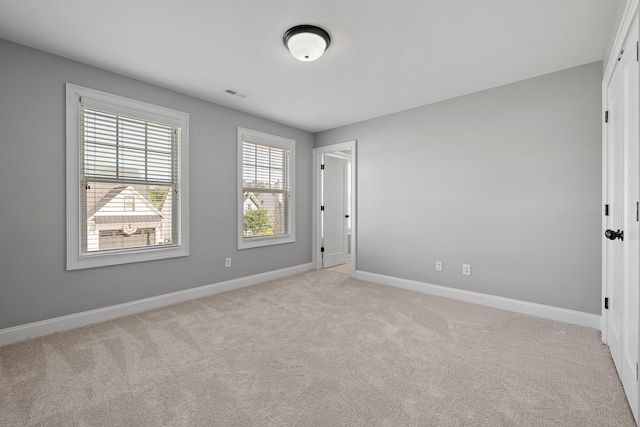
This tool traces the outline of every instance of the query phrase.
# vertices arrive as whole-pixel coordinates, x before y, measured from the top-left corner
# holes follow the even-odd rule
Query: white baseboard
[[[312,262],[311,263],[240,278],[152,297],[116,305],[55,318],[0,330],[0,346],[32,338],[88,325],[94,323],[141,312],[177,303],[244,287],[309,271],[315,268]]]
[[[534,316],[569,323],[601,330],[601,316],[572,310],[496,296],[415,281],[356,270],[356,278],[362,280],[414,291],[463,301]]]

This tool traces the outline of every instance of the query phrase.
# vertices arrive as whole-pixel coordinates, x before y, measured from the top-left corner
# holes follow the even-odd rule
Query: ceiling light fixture
[[[307,62],[317,60],[329,46],[330,42],[330,36],[324,29],[311,25],[299,25],[289,29],[284,33],[283,40],[284,44],[293,56],[298,60]]]

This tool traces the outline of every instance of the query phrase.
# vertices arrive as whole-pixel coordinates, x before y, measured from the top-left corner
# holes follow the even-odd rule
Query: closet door
[[[605,150],[605,196],[606,204],[604,257],[605,301],[604,319],[606,323],[606,340],[635,417],[638,419],[638,331],[640,242],[639,236],[640,194],[640,144],[639,125],[638,58],[636,48],[638,37],[638,22],[636,18],[606,89],[606,102],[607,114]]]

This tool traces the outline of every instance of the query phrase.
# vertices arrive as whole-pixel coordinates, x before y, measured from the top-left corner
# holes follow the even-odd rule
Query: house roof
[[[115,223],[127,223],[156,222],[160,221],[166,217],[149,201],[147,197],[143,196],[140,191],[131,185],[109,188],[95,205],[88,205],[88,219],[96,222],[96,224]],[[136,214],[111,214],[111,212],[104,212],[105,207],[112,201],[121,195],[121,194],[126,191],[144,203],[147,210]],[[100,185],[97,183],[93,185],[95,191],[99,191]]]
[[[245,193],[244,196],[244,201],[246,201],[248,199],[258,208],[262,207],[262,203],[257,199],[253,193]]]
[[[125,190],[127,186],[118,187],[112,188],[105,194],[101,198],[98,203],[93,206],[88,206],[91,208],[88,212],[89,219],[102,209],[106,204],[112,200]]]

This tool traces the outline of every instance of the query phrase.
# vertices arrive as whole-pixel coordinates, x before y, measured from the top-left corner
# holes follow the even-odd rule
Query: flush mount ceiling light
[[[283,37],[284,44],[293,56],[300,61],[313,61],[319,58],[329,46],[330,42],[330,36],[324,29],[311,25],[298,25],[287,30]]]

